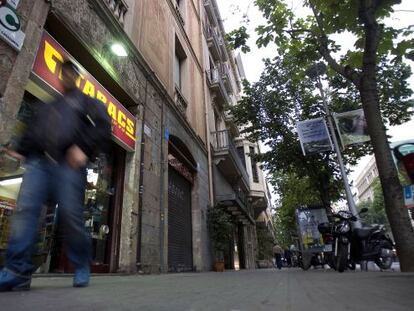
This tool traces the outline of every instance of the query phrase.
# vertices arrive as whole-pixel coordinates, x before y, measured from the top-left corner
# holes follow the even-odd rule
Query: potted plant
[[[218,272],[224,272],[224,250],[228,247],[232,232],[233,228],[232,222],[232,218],[220,205],[215,207],[211,207],[208,209],[207,220],[208,228],[211,241],[214,253],[214,270]]]

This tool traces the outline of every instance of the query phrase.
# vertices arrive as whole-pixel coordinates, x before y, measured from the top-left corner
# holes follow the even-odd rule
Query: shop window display
[[[114,191],[112,184],[112,167],[111,163],[112,157],[102,156],[92,163],[89,163],[87,170],[87,185],[85,193],[85,206],[84,213],[85,229],[90,233],[92,240],[92,272],[109,272],[108,257],[108,242],[111,231],[110,219],[111,215],[112,198]],[[73,268],[70,264],[64,252],[64,248],[62,239],[62,235],[57,225],[55,235],[56,237],[52,249],[50,269],[51,272],[73,272]]]

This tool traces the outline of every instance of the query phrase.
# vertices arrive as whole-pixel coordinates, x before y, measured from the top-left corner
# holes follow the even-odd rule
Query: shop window
[[[112,240],[117,238],[114,231],[118,230],[115,223],[117,202],[115,196],[119,202],[122,197],[122,192],[115,189],[121,190],[122,184],[118,179],[123,172],[125,152],[113,142],[112,150],[108,156],[100,158],[92,163],[87,164],[87,187],[85,193],[84,221],[86,229],[90,234],[92,239],[92,272],[109,272],[109,263],[111,254]],[[39,272],[74,272],[68,260],[63,251],[62,234],[58,230],[56,212],[59,207],[53,202],[47,202],[44,207],[40,218],[38,239],[35,245],[35,251],[33,260],[36,267],[40,267]],[[24,173],[24,168],[19,166],[13,159],[1,154],[0,159],[0,268],[4,263],[4,258],[10,233],[11,217],[16,207],[16,203]],[[14,140],[18,140],[20,133],[24,130],[24,126],[31,118],[42,102],[32,95],[26,92],[17,117],[18,123]]]
[[[115,182],[116,162],[115,155],[117,154],[112,151],[108,156],[102,156],[92,163],[89,163],[87,167],[87,186],[85,191],[84,210],[84,221],[87,232],[89,232],[92,240],[92,260],[91,271],[97,273],[105,273],[109,272],[110,250],[111,238],[114,234],[115,229],[113,225],[114,209]],[[56,232],[56,240],[54,249],[52,251],[52,260],[50,268],[50,272],[73,272],[73,267],[71,267],[67,258],[63,251],[62,236],[61,232]],[[113,144],[113,149],[118,147]]]

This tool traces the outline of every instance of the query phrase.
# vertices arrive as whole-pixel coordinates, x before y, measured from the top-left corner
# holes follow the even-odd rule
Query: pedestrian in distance
[[[83,213],[86,182],[86,166],[88,161],[93,159],[101,152],[105,152],[109,145],[111,134],[111,120],[103,104],[83,94],[77,87],[77,82],[80,77],[80,70],[72,61],[66,61],[62,64],[61,81],[64,92],[62,96],[50,103],[42,105],[29,123],[25,132],[12,148],[5,151],[10,155],[24,161],[25,172],[12,221],[11,230],[6,256],[6,264],[0,272],[0,291],[29,290],[34,267],[31,260],[34,246],[37,236],[38,222],[43,205],[50,200],[58,205],[57,212],[58,222],[63,232],[68,257],[75,269],[73,287],[88,287],[90,277],[91,239],[84,226]]]
[[[282,256],[284,252],[281,246],[277,243],[273,246],[273,252],[275,259],[276,263],[276,267],[280,270],[282,267]]]
[[[289,268],[292,267],[292,254],[290,250],[289,249],[285,249],[284,253],[284,257],[286,260],[287,265]]]

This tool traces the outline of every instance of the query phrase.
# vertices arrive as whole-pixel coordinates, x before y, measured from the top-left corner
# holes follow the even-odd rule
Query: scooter
[[[387,234],[384,225],[379,225],[375,224],[361,228],[352,228],[352,222],[357,221],[358,217],[347,211],[341,211],[332,215],[336,220],[333,227],[334,247],[334,263],[338,272],[343,272],[348,267],[354,270],[356,263],[363,261],[374,261],[381,269],[385,270],[391,268],[393,257],[394,244],[392,240]],[[367,212],[369,209],[363,208],[358,215]]]

